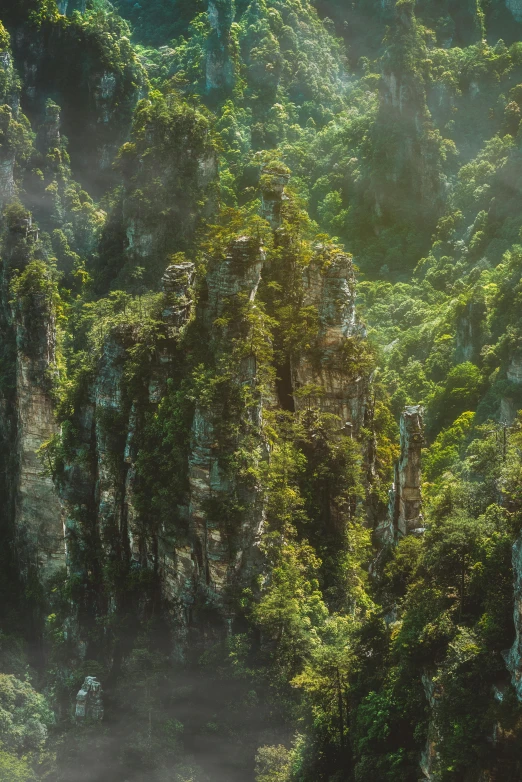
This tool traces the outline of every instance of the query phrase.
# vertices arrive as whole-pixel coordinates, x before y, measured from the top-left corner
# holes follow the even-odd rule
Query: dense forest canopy
[[[521,782],[522,767],[522,1],[502,0],[3,0],[0,21],[0,780],[13,782]]]

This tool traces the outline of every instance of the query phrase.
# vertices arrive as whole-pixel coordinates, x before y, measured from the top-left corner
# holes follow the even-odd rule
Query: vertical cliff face
[[[520,535],[514,545],[512,552],[512,559],[514,582],[514,607],[513,616],[516,636],[512,647],[505,655],[506,664],[519,700],[522,701],[522,535]],[[518,352],[510,357],[507,369],[507,378],[515,386],[522,385],[522,359]],[[511,426],[517,415],[517,407],[512,398],[504,396],[501,401],[500,415],[502,420]]]
[[[16,156],[14,151],[8,143],[2,145],[0,152],[0,209],[13,198],[15,192],[14,169]],[[10,107],[6,105],[0,109],[0,133],[3,138],[7,139],[13,120],[12,113]]]
[[[519,538],[513,547],[512,559],[514,576],[514,610],[513,614],[516,636],[512,647],[505,655],[506,665],[511,676],[511,680],[516,692],[518,699],[522,702],[522,537]]]
[[[399,535],[405,535],[419,530],[424,525],[421,512],[422,507],[421,484],[422,480],[421,465],[421,455],[423,444],[423,411],[421,407],[415,406],[406,408],[401,417],[400,427],[401,443],[401,456],[396,466],[395,477],[395,489],[396,495],[394,525]]]
[[[17,442],[20,462],[17,481],[15,523],[22,544],[28,543],[39,571],[44,578],[65,564],[65,552],[61,511],[51,477],[43,474],[42,463],[37,455],[39,448],[57,432],[53,401],[50,392],[50,375],[55,365],[55,319],[46,293],[34,293],[23,306],[15,305],[13,315],[16,333],[17,357],[16,373],[17,423]]]
[[[123,190],[106,226],[102,243],[102,255],[98,272],[100,290],[105,290],[116,277],[120,284],[128,285],[137,266],[145,271],[144,283],[155,288],[170,255],[189,248],[202,218],[209,218],[217,209],[217,152],[208,117],[200,110],[190,107],[175,94],[170,94],[163,98],[142,101],[138,104],[130,140],[120,150],[117,165],[123,179]]]
[[[284,190],[290,178],[290,172],[282,166],[277,168],[273,167],[265,168],[262,173],[261,184],[261,192],[262,198],[261,213],[264,219],[268,221],[274,231],[281,226],[281,216],[282,206],[286,198]]]
[[[400,424],[400,457],[395,465],[394,474],[394,483],[390,492],[389,506],[387,519],[380,524],[377,530],[378,537],[384,544],[392,544],[402,537],[409,534],[418,534],[423,531],[422,502],[422,481],[421,460],[422,450],[424,443],[423,408],[419,406],[410,406],[405,409],[401,415]]]
[[[304,306],[313,308],[318,313],[318,331],[310,350],[306,350],[292,359],[292,372],[295,406],[297,410],[304,409],[311,404],[318,407],[324,412],[333,413],[341,419],[342,424],[349,427],[355,435],[363,424],[369,395],[368,390],[369,378],[365,367],[354,373],[349,369],[357,365],[358,354],[364,330],[357,318],[355,310],[355,278],[351,257],[341,252],[318,244],[311,262],[303,273]]]
[[[76,17],[44,22],[39,25],[31,23],[15,23],[12,28],[13,53],[17,69],[22,78],[22,93],[24,108],[33,124],[38,127],[44,117],[47,98],[51,98],[63,107],[63,129],[68,138],[73,170],[95,193],[112,181],[111,166],[118,149],[128,135],[134,107],[146,84],[145,74],[132,49],[129,40],[122,38],[117,42],[108,17],[103,39],[96,26]],[[78,4],[70,2],[62,11],[78,10]]]
[[[258,387],[256,360],[254,355],[246,355],[235,360],[232,356],[231,341],[240,322],[231,320],[221,339],[212,339],[216,364],[229,361],[233,367],[224,394],[210,405],[197,405],[193,422],[189,463],[190,503],[189,508],[190,523],[194,541],[196,576],[199,587],[210,592],[225,608],[227,593],[255,557],[263,518],[263,499],[260,487],[241,477],[227,466],[233,451],[249,443],[251,448],[264,448],[261,430],[262,400]],[[208,299],[203,315],[209,329],[214,330],[215,319],[230,316],[244,302],[254,303],[265,259],[265,252],[257,239],[242,235],[227,248],[224,260],[210,260],[207,277]],[[243,411],[236,408],[244,389],[249,389],[251,401],[245,400]],[[223,430],[227,425],[236,432],[227,436]],[[223,449],[223,439],[227,444]]]
[[[484,328],[484,324],[486,317],[486,308],[484,302],[478,301],[471,301],[466,304],[462,312],[460,312],[457,318],[456,331],[456,345],[455,358],[458,363],[462,363],[466,361],[477,361],[480,355],[480,351],[485,341]]]
[[[10,455],[10,466],[7,508],[11,506],[20,571],[26,575],[34,568],[43,580],[65,564],[65,552],[61,510],[50,475],[46,474],[37,453],[40,447],[54,436],[57,430],[52,393],[53,375],[56,371],[56,324],[54,308],[54,286],[45,265],[33,259],[39,238],[28,213],[20,212],[11,217],[8,236],[5,242],[2,275],[2,332],[7,343],[11,343],[15,359],[12,385],[4,385],[2,406],[5,417],[1,427],[7,438],[4,446]]]
[[[231,91],[235,81],[235,68],[232,51],[231,26],[234,20],[235,10],[234,0],[208,0],[208,19],[211,29],[211,33],[207,47],[206,64],[206,90],[210,93],[214,91]]]
[[[380,162],[372,172],[373,181],[371,189],[375,199],[375,214],[378,219],[404,219],[414,223],[421,220],[433,221],[441,206],[440,148],[427,105],[423,76],[413,64],[422,57],[425,45],[419,25],[414,13],[415,2],[400,2],[395,11],[395,17],[386,37],[386,48],[382,61],[383,66],[380,111],[374,130],[374,148]]]
[[[4,206],[15,195],[14,169],[16,157],[14,143],[14,124],[19,108],[19,87],[13,65],[12,56],[9,47],[9,37],[0,22],[0,211]]]

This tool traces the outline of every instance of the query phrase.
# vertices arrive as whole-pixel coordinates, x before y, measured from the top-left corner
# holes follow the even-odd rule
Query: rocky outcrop
[[[41,446],[57,433],[57,425],[54,413],[54,406],[49,387],[49,374],[55,368],[55,328],[54,315],[44,294],[33,294],[30,307],[14,306],[14,318],[17,348],[16,387],[18,421],[17,426],[17,448],[19,459],[16,494],[15,526],[18,535],[21,558],[30,557],[36,565],[42,577],[46,577],[65,564],[65,551],[61,508],[50,476],[45,474],[38,453]],[[31,350],[27,350],[29,333]]]
[[[221,448],[217,431],[223,417],[227,415],[227,402],[217,402],[210,407],[197,406],[192,427],[189,473],[190,495],[189,516],[194,545],[195,576],[200,588],[214,599],[226,616],[226,592],[248,568],[256,556],[263,520],[263,497],[258,487],[240,479],[227,468],[226,462],[230,454]],[[259,241],[247,236],[241,236],[230,245],[223,260],[211,263],[207,276],[208,300],[204,315],[208,327],[228,310],[233,310],[242,298],[253,302],[257,292],[265,259],[265,252]],[[251,431],[261,449],[263,445],[261,431],[262,400],[256,389],[256,361],[253,355],[240,360],[231,383],[233,388],[250,387],[254,401],[243,413],[245,420],[240,429]],[[231,349],[226,335],[224,344],[215,346],[217,361],[226,357],[220,351]],[[222,513],[227,507],[229,515],[236,516],[233,532]],[[240,431],[229,447],[238,447],[242,436]],[[242,509],[238,514],[232,509],[238,502]],[[233,421],[234,426],[241,422]]]
[[[424,779],[434,782],[437,778],[437,763],[439,756],[437,748],[440,741],[440,736],[436,724],[436,712],[440,705],[443,694],[442,688],[433,677],[426,673],[422,675],[422,682],[426,698],[430,707],[431,717],[428,727],[428,734],[426,742],[426,746],[421,756],[420,763],[420,768]]]
[[[480,351],[484,342],[484,326],[486,311],[484,302],[480,301],[471,301],[466,304],[464,309],[458,314],[456,325],[456,343],[455,358],[457,363],[463,363],[469,361],[477,361],[480,355]]]
[[[231,25],[234,20],[235,6],[234,0],[209,0],[208,7],[208,19],[211,31],[207,46],[206,65],[206,92],[219,91],[229,91],[233,88],[235,81],[235,67],[232,55]]]
[[[5,446],[10,453],[10,472],[6,491],[10,496],[11,517],[4,520],[14,528],[19,570],[26,577],[36,569],[40,578],[45,579],[65,564],[64,537],[61,510],[51,477],[38,456],[39,449],[57,433],[52,393],[53,376],[56,371],[56,323],[50,274],[43,264],[30,266],[38,235],[28,214],[23,212],[12,218],[5,249],[0,296],[2,337],[8,343],[12,341],[14,357],[13,386],[3,388],[2,412],[5,416],[0,426],[6,437]],[[13,281],[20,279],[19,284],[13,288]]]
[[[511,356],[507,368],[507,379],[512,385],[509,390],[504,391],[500,401],[499,418],[500,422],[506,425],[511,426],[516,420],[518,411],[521,407],[520,398],[520,393],[516,387],[522,385],[522,357],[516,354]]]
[[[76,720],[81,721],[90,721],[97,722],[103,719],[104,710],[103,706],[102,689],[100,682],[95,677],[87,676],[82,686],[77,695],[75,713]]]
[[[518,384],[516,385],[522,384],[522,356],[513,356],[510,361],[507,371],[507,378],[513,383]]]
[[[261,216],[268,221],[272,229],[275,230],[281,226],[282,216],[282,207],[286,197],[284,192],[290,178],[290,172],[283,167],[278,168],[264,168],[262,172],[261,183]]]
[[[89,557],[86,553],[88,547],[94,556],[102,556],[106,562],[120,563],[124,571],[133,566],[157,572],[160,565],[158,550],[159,544],[154,531],[144,529],[135,505],[136,460],[138,453],[138,435],[142,424],[144,400],[128,394],[125,379],[126,364],[138,337],[133,326],[125,324],[113,328],[105,339],[93,382],[83,391],[83,403],[78,406],[73,423],[75,430],[74,446],[57,482],[65,513],[69,565],[74,572],[84,573]],[[162,312],[167,342],[175,336],[188,320],[191,313],[191,288],[194,278],[194,266],[190,263],[169,266],[163,278],[164,299]],[[151,354],[147,405],[156,406],[163,396],[168,375],[170,357],[166,346],[161,353]]]
[[[169,260],[176,252],[187,251],[193,241],[200,219],[211,217],[217,206],[216,186],[218,170],[217,153],[208,126],[208,120],[197,109],[190,109],[173,93],[163,101],[143,101],[137,114],[130,143],[122,147],[118,161],[124,184],[121,203],[115,211],[115,218],[122,221],[117,227],[110,221],[107,227],[110,242],[116,231],[122,234],[123,255],[120,262],[130,268],[141,267],[146,271],[144,282],[151,287],[155,287]],[[117,263],[112,259],[106,275],[113,275],[119,271]]]
[[[319,407],[323,412],[335,414],[341,419],[341,423],[355,435],[363,424],[369,396],[369,379],[368,368],[359,352],[365,332],[356,315],[355,306],[355,277],[351,257],[337,249],[317,244],[311,264],[304,270],[303,284],[304,292],[303,305],[314,309],[318,315],[318,332],[311,351],[304,350],[291,358],[292,383],[296,410],[305,409],[311,405]]]
[[[5,155],[0,155],[0,211],[14,196],[16,191],[14,177],[15,156],[13,152],[8,151]],[[2,132],[2,120],[4,119],[0,114],[0,132]]]
[[[504,653],[506,664],[519,701],[522,701],[522,536],[520,536],[513,547],[512,558],[514,578],[514,611],[513,615],[516,635],[515,640],[511,649]]]
[[[14,115],[18,113],[19,97],[11,54],[9,50],[0,51],[0,211],[13,197],[15,193],[14,171],[15,161],[15,152],[10,142],[10,133]]]
[[[250,301],[254,301],[261,278],[261,273],[265,259],[265,252],[259,241],[248,236],[241,236],[229,246],[223,260],[216,263],[211,261],[206,280],[208,291],[208,300],[207,317],[214,319],[222,314],[224,306],[228,304],[231,298],[243,294],[247,296]]]
[[[414,12],[415,1],[400,4],[394,12],[394,21],[387,34],[388,45],[382,61],[383,67],[379,113],[374,128],[374,143],[386,164],[373,172],[370,190],[374,200],[374,209],[377,219],[401,220],[397,208],[404,209],[406,201],[411,215],[432,223],[442,206],[441,156],[436,135],[428,108],[424,80],[411,65],[421,54],[424,44]]]
[[[173,328],[180,328],[188,321],[192,304],[192,299],[190,294],[195,278],[195,265],[191,262],[186,262],[181,264],[174,264],[169,266],[164,273],[162,280],[162,288],[165,295],[165,307],[162,314],[165,321]]]
[[[22,77],[24,107],[34,126],[46,125],[49,119],[47,106],[49,95],[61,106],[63,131],[68,139],[73,170],[89,185],[97,189],[113,180],[111,166],[118,149],[128,135],[134,107],[146,83],[146,77],[127,40],[123,39],[116,44],[109,32],[75,21],[74,17],[65,25],[62,21],[48,22],[43,25],[22,25],[14,30],[12,39],[15,64]],[[62,12],[70,14],[84,4],[84,0],[72,1],[61,5]],[[104,35],[104,45],[100,46],[99,35]]]
[[[377,535],[382,543],[391,544],[407,534],[421,534],[424,530],[422,512],[422,482],[421,461],[422,449],[424,444],[423,425],[423,408],[419,406],[412,406],[406,408],[401,415],[400,426],[400,458],[395,465],[394,476],[394,483],[390,491],[389,507],[387,519],[377,528]]]

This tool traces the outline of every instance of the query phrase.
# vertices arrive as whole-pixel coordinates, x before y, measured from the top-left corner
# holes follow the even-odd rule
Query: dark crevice
[[[292,381],[290,360],[288,358],[283,364],[276,367],[277,374],[276,381],[276,385],[279,401],[282,408],[287,411],[294,413],[295,411],[295,404],[293,394],[293,386]]]

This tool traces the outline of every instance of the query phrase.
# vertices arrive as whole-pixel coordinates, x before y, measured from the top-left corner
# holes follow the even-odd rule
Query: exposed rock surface
[[[215,429],[225,411],[218,403],[213,408],[197,406],[192,428],[189,468],[190,498],[189,513],[191,529],[194,540],[194,557],[196,578],[201,588],[210,592],[218,601],[257,555],[257,546],[263,522],[263,498],[258,489],[230,475],[225,466],[225,454],[220,450]],[[224,260],[211,263],[207,276],[208,300],[205,317],[210,328],[214,318],[222,316],[226,308],[234,307],[241,296],[253,303],[257,292],[265,259],[265,252],[259,241],[247,236],[241,236],[229,246]],[[257,401],[245,413],[247,428],[252,430],[262,448],[261,422],[262,400],[256,390],[256,364],[254,356],[240,360],[234,383],[239,387],[248,385]],[[220,519],[219,507],[225,507],[233,498],[239,498],[243,508],[233,534]]]
[[[420,768],[424,778],[431,782],[435,782],[437,775],[436,765],[439,757],[437,746],[440,740],[440,736],[435,723],[436,712],[443,696],[443,690],[433,677],[426,673],[422,676],[422,682],[424,690],[431,712],[431,717],[428,728],[428,735],[425,749],[421,755]]]
[[[51,477],[44,473],[43,465],[37,454],[39,448],[57,432],[52,395],[52,374],[55,370],[56,350],[56,327],[53,301],[47,289],[23,291],[13,299],[9,291],[13,272],[9,263],[15,263],[21,272],[31,258],[31,252],[37,236],[29,217],[21,217],[11,225],[9,250],[3,264],[1,297],[3,304],[1,315],[3,338],[8,341],[12,339],[16,357],[14,387],[5,389],[2,410],[5,416],[0,427],[10,440],[12,473],[9,477],[8,490],[11,494],[20,570],[27,575],[31,568],[36,568],[41,578],[46,578],[65,563],[65,553],[61,510]]]
[[[483,302],[469,302],[457,319],[456,338],[456,347],[455,356],[457,363],[462,363],[468,361],[475,361],[479,358],[484,339],[483,331],[486,314],[485,306]]]
[[[516,542],[513,547],[512,558],[514,578],[514,613],[513,613],[516,637],[511,649],[505,653],[505,658],[507,667],[511,675],[512,683],[516,691],[518,699],[522,702],[522,535]]]
[[[507,376],[510,381],[516,384],[522,384],[522,356],[514,356],[511,360],[507,372]]]
[[[104,712],[102,693],[102,688],[100,683],[95,677],[87,676],[82,686],[77,695],[75,713],[76,719],[80,721],[86,720],[97,721],[102,721]]]
[[[412,406],[406,408],[401,415],[400,426],[400,444],[401,450],[400,457],[395,466],[394,483],[390,492],[390,500],[387,521],[378,528],[378,535],[384,543],[393,543],[399,538],[409,534],[417,534],[423,531],[422,502],[422,485],[421,456],[424,443],[423,426],[423,408],[419,406]]]
[[[49,118],[46,107],[50,96],[63,108],[62,120],[63,131],[69,140],[69,147],[73,168],[91,186],[98,187],[112,177],[110,171],[116,152],[128,134],[134,107],[146,82],[143,70],[131,51],[130,44],[114,53],[114,59],[119,59],[119,64],[108,65],[109,56],[103,62],[88,53],[96,50],[97,45],[93,38],[95,34],[91,27],[73,23],[36,26],[22,25],[13,30],[12,39],[14,59],[23,84],[22,93],[25,110],[35,127],[48,123]],[[61,12],[70,14],[75,10],[85,11],[85,0],[73,1],[61,6]]]
[[[207,49],[206,70],[206,88],[209,93],[215,90],[229,90],[233,87],[235,80],[235,68],[231,53],[231,44],[230,29],[234,19],[235,7],[234,0],[209,0],[208,7],[208,19],[212,32]]]
[[[61,140],[60,131],[60,107],[51,101],[47,101],[43,122],[38,131],[37,138],[37,145],[44,154],[51,150],[60,147]]]
[[[439,152],[433,137],[431,116],[427,104],[424,82],[411,66],[411,62],[399,53],[403,45],[413,49],[419,45],[419,32],[414,13],[414,3],[401,3],[394,12],[394,23],[390,26],[387,49],[383,58],[383,67],[380,108],[375,130],[377,141],[387,162],[386,167],[382,167],[383,173],[375,173],[370,188],[377,218],[395,215],[398,203],[403,198],[409,198],[411,211],[431,221],[441,207],[442,182],[439,172]],[[393,127],[393,142],[390,132]]]
[[[246,236],[241,236],[229,246],[224,260],[217,263],[212,263],[207,275],[208,297],[208,312],[210,317],[215,318],[221,315],[224,307],[232,297],[242,293],[252,301],[254,300],[261,280],[261,273],[265,259],[265,253],[263,248],[256,239]]]
[[[343,425],[348,425],[355,435],[363,424],[368,398],[368,376],[363,371],[354,377],[349,367],[355,360],[356,340],[365,333],[355,313],[355,279],[351,257],[339,251],[330,252],[324,245],[318,245],[313,259],[304,272],[304,305],[312,307],[318,312],[319,330],[311,352],[304,351],[291,359],[295,406],[297,410],[304,409],[311,404],[319,406],[323,411],[339,416]]]
[[[171,265],[166,269],[162,279],[162,287],[166,297],[166,306],[163,312],[163,316],[167,322],[175,328],[181,327],[188,319],[192,302],[190,295],[190,288],[194,282],[195,274],[195,269],[194,264],[189,261],[183,264]]]
[[[39,297],[35,295],[29,310],[16,309],[14,315],[17,346],[17,361],[16,384],[18,419],[18,438],[19,466],[15,523],[24,544],[28,542],[41,572],[45,577],[65,563],[65,552],[60,505],[50,476],[44,474],[41,460],[37,456],[38,449],[57,432],[54,405],[46,380],[55,363],[55,335],[54,318],[43,295]],[[31,344],[33,348],[30,353],[21,347],[25,342],[24,336],[28,331],[31,335]]]

